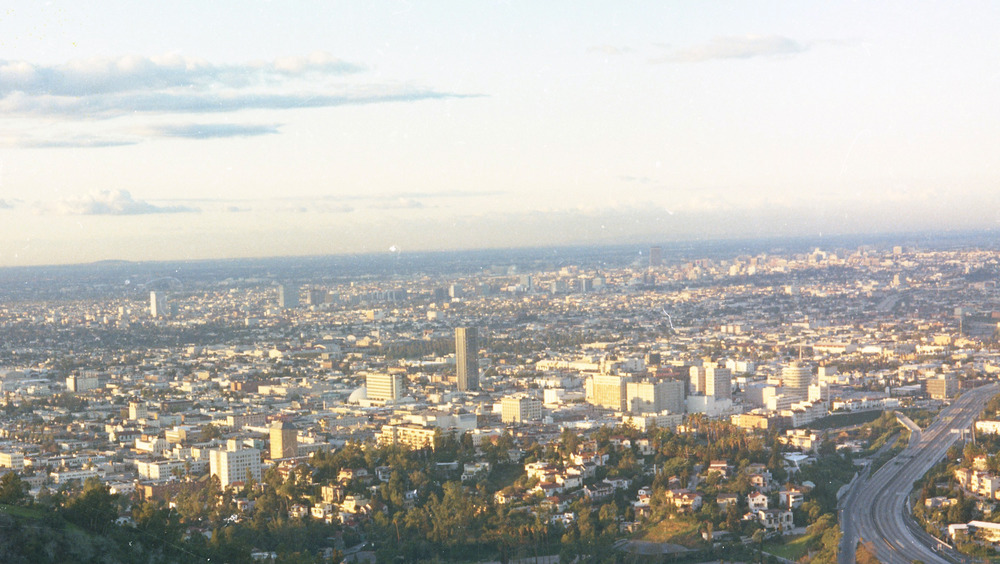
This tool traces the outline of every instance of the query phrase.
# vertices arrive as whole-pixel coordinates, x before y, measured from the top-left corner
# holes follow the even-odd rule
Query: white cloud
[[[236,137],[245,137],[274,134],[279,133],[279,126],[274,124],[198,124],[192,123],[187,124],[154,126],[148,129],[153,135],[165,137],[175,137],[191,139],[206,139]]]
[[[371,204],[371,207],[377,209],[412,209],[423,208],[424,206],[420,201],[410,198],[405,198],[401,197],[383,201],[375,202]]]
[[[292,77],[307,76],[311,77],[338,76],[361,71],[363,67],[339,60],[326,53],[316,53],[307,57],[288,57],[273,61],[234,65],[216,65],[201,59],[172,54],[156,57],[128,55],[115,58],[95,58],[75,60],[59,65],[39,65],[21,61],[0,61],[0,95],[5,96],[18,92],[28,95],[65,96],[90,96],[99,94],[171,89],[175,88],[196,89],[227,87],[240,88],[250,85],[272,83]]]
[[[6,137],[17,147],[104,147],[138,143],[142,138],[125,138],[112,132],[96,138],[89,132],[94,121],[129,116],[230,113],[246,110],[283,110],[415,101],[466,96],[403,84],[373,83],[362,78],[346,79],[362,72],[365,68],[320,52],[312,55],[238,64],[213,64],[201,59],[176,55],[157,57],[130,56],[83,59],[59,65],[43,65],[20,61],[0,61],[0,114],[7,118],[59,118],[68,127],[86,128],[87,133],[54,134],[42,139],[21,135],[9,128]],[[280,133],[276,124],[239,125],[240,124],[152,125],[139,133],[149,136],[207,139]]]
[[[717,37],[704,44],[680,49],[671,49],[667,55],[652,59],[652,63],[667,63],[700,62],[719,59],[745,59],[759,57],[769,57],[795,54],[807,51],[809,46],[786,37],[774,35],[765,36],[753,35],[735,36]]]
[[[122,190],[103,190],[94,192],[82,197],[73,197],[55,202],[36,204],[37,213],[52,213],[60,215],[131,215],[194,212],[199,210],[185,206],[157,206],[145,201],[134,199],[128,191]]]

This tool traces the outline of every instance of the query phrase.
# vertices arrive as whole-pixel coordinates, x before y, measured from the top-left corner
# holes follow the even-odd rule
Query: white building
[[[219,477],[222,487],[226,487],[235,482],[244,482],[247,478],[248,472],[253,480],[257,481],[261,480],[261,455],[260,450],[252,448],[237,450],[214,450],[209,452],[209,462],[210,474]]]
[[[79,393],[98,388],[99,384],[99,380],[97,376],[91,375],[72,375],[66,378],[66,384],[68,391],[75,393]]]
[[[542,404],[541,400],[522,393],[501,398],[501,418],[504,423],[520,423],[528,421],[534,421],[542,419]]]
[[[386,402],[396,401],[402,398],[405,394],[405,378],[404,374],[395,373],[391,374],[370,374],[366,375],[366,383],[367,399],[372,400]]]
[[[628,411],[635,414],[648,413],[656,414],[667,410],[673,413],[683,413],[685,406],[685,382],[678,380],[669,380],[661,382],[630,382],[626,384],[626,401]]]
[[[9,468],[16,471],[20,471],[24,469],[24,457],[23,453],[5,452],[0,452],[0,467]]]

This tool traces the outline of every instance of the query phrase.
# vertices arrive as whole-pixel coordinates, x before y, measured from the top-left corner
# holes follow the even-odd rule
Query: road
[[[968,429],[988,400],[1000,391],[1000,385],[993,384],[968,391],[943,410],[929,427],[922,431],[912,431],[908,447],[868,478],[862,475],[842,498],[840,518],[843,535],[838,560],[840,564],[855,564],[854,550],[859,538],[875,545],[878,561],[888,564],[910,564],[914,559],[927,563],[971,562],[975,560],[960,554],[920,529],[911,518],[906,504],[914,482],[921,477],[946,454],[947,450],[959,437],[953,430]]]

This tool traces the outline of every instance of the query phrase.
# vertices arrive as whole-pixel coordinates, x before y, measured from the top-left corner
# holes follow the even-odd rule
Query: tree
[[[0,479],[0,503],[12,505],[16,505],[22,502],[27,495],[29,486],[25,481],[21,480],[17,473],[13,472],[9,472]]]
[[[108,487],[103,484],[95,476],[87,479],[81,492],[70,500],[66,505],[65,513],[67,520],[83,528],[96,532],[104,532],[107,528],[118,515],[115,495],[110,494]]]
[[[214,424],[210,423],[202,427],[199,438],[199,442],[207,442],[221,437],[222,435],[221,431]]]
[[[876,548],[873,542],[858,543],[859,544],[856,550],[856,564],[879,564],[879,561],[876,555]]]

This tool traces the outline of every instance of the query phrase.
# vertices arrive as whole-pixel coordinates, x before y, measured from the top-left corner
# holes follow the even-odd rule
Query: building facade
[[[213,450],[209,452],[209,464],[210,474],[218,477],[222,486],[226,487],[237,482],[244,482],[248,476],[255,481],[261,481],[261,465],[260,450],[251,448],[236,450]]]
[[[501,415],[503,423],[519,423],[540,420],[542,417],[542,401],[526,394],[515,394],[501,399]]]
[[[456,357],[456,369],[457,387],[459,391],[474,391],[479,389],[478,346],[478,330],[474,327],[460,327],[455,329]]]
[[[405,394],[405,376],[399,373],[387,374],[367,374],[366,381],[367,398],[371,400],[382,401],[387,402],[400,400]]]
[[[269,428],[270,440],[270,451],[271,459],[275,460],[289,458],[293,458],[298,456],[298,431],[291,423],[285,422],[277,422]]]

